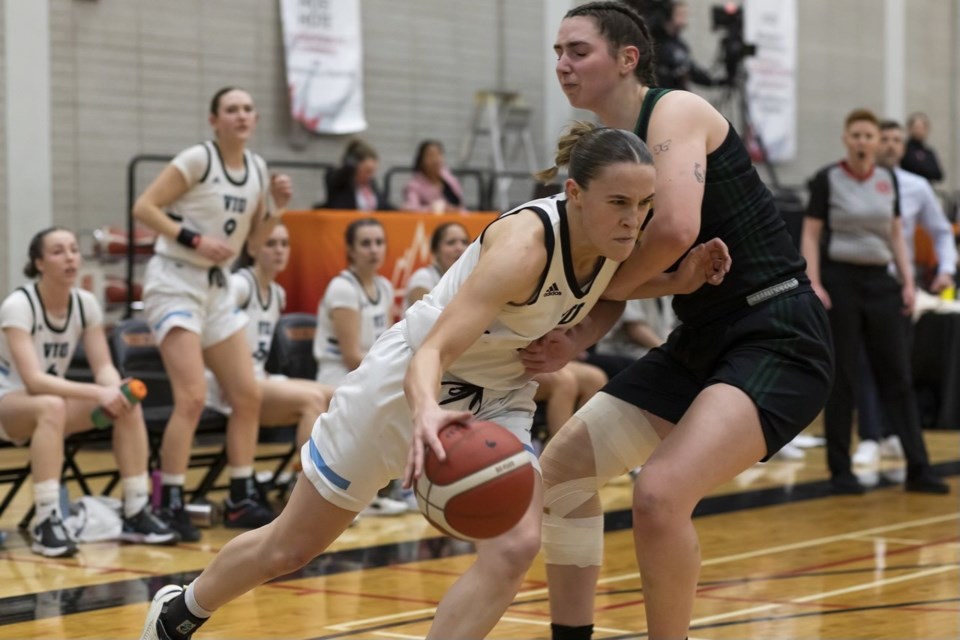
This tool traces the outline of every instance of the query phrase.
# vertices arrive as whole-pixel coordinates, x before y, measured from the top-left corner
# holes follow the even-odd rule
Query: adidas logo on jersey
[[[544,297],[563,295],[559,288],[556,282],[553,282],[548,288],[544,294]]]

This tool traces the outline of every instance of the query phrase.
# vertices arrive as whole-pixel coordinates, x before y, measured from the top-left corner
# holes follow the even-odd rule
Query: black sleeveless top
[[[704,324],[749,306],[747,297],[764,291],[752,301],[755,305],[768,298],[768,288],[796,279],[796,286],[788,285],[784,295],[810,289],[805,270],[806,264],[796,247],[783,219],[777,210],[772,195],[760,179],[744,145],[731,123],[726,137],[720,146],[707,156],[704,194],[701,209],[700,231],[694,246],[718,236],[727,246],[732,258],[731,269],[720,286],[705,285],[692,294],[674,296],[673,306],[677,316],[682,322],[694,325]],[[649,120],[657,101],[671,90],[650,88],[644,99],[635,129],[636,135],[646,142]],[[677,269],[678,261],[668,271]]]

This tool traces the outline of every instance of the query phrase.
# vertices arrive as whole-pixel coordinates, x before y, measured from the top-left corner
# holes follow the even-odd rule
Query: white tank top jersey
[[[40,298],[35,282],[18,288],[7,297],[0,306],[0,329],[17,328],[30,334],[40,366],[48,374],[64,378],[77,345],[86,328],[102,324],[102,311],[93,294],[75,287],[71,291],[66,317],[51,317]],[[0,332],[0,389],[23,388],[23,382],[13,362],[5,332]]]
[[[541,219],[545,228],[544,242],[547,253],[547,263],[535,292],[526,303],[506,305],[488,330],[449,368],[449,373],[466,382],[490,389],[509,390],[521,387],[530,379],[521,362],[517,351],[555,328],[569,328],[579,323],[594,306],[620,264],[604,258],[599,259],[593,277],[582,288],[577,282],[570,253],[569,229],[566,217],[566,196],[562,194],[530,202],[500,216],[498,220],[525,210],[533,210]],[[420,301],[411,306],[405,315],[403,332],[414,351],[420,346],[443,309],[454,297],[479,260],[483,237],[482,233],[443,276],[437,286]]]
[[[406,289],[407,293],[415,289],[424,289],[429,292],[438,284],[442,276],[436,265],[432,264],[415,271],[410,277],[407,282]]]
[[[342,355],[334,333],[330,313],[334,308],[350,308],[358,311],[360,315],[359,343],[361,354],[365,355],[383,332],[392,325],[391,310],[394,298],[394,290],[389,280],[379,275],[375,276],[376,296],[372,298],[368,296],[359,280],[349,269],[344,269],[330,281],[325,292],[317,313],[317,329],[314,340],[313,352],[318,364],[318,369],[322,375],[325,364],[336,371],[336,365],[343,366]],[[321,381],[330,383],[326,378]]]
[[[238,256],[249,234],[254,217],[266,202],[267,168],[263,158],[249,150],[244,150],[244,170],[236,173],[228,171],[216,143],[211,140],[183,150],[171,162],[182,174],[190,188],[175,202],[168,207],[167,214],[186,228],[202,235],[226,241]],[[156,242],[154,253],[190,263],[199,267],[211,267],[215,264],[192,249],[179,244],[174,240],[160,234]]]
[[[246,327],[246,339],[253,357],[255,378],[260,379],[266,378],[265,365],[268,359],[276,326],[286,304],[285,289],[275,282],[271,283],[265,300],[262,296],[255,272],[248,268],[243,268],[230,275],[230,290],[238,307],[249,317]]]

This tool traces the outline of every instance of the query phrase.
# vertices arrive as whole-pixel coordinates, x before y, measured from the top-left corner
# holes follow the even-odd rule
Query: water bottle
[[[138,404],[147,394],[147,389],[145,384],[139,379],[131,379],[120,386],[121,390],[131,404]],[[91,414],[91,419],[95,428],[102,429],[109,427],[113,422],[114,418],[102,407],[97,407]]]

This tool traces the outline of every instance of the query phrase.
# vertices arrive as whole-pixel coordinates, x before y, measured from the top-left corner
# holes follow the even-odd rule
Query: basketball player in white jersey
[[[533,379],[538,385],[534,400],[538,403],[543,403],[545,410],[545,423],[549,437],[555,434],[579,406],[595,394],[608,380],[602,369],[584,362],[571,361],[558,371],[538,374]],[[415,271],[407,282],[406,309],[422,298],[438,284],[442,276],[460,256],[469,244],[468,231],[459,223],[451,222],[437,226],[431,237],[432,263]],[[414,500],[406,498],[412,509],[417,508]],[[533,443],[535,448],[543,445],[538,441]],[[405,494],[413,498],[412,490]]]
[[[534,201],[501,216],[474,242],[429,295],[408,310],[405,319],[386,332],[334,395],[329,411],[320,417],[302,454],[304,473],[283,513],[270,525],[238,537],[225,546],[211,564],[190,587],[166,586],[155,595],[141,638],[187,638],[215,610],[258,585],[303,566],[335,540],[386,480],[403,474],[409,483],[422,472],[424,445],[445,456],[436,434],[444,425],[474,419],[495,421],[512,431],[529,449],[534,387],[516,351],[556,327],[576,325],[594,305],[621,261],[631,254],[652,201],[655,176],[649,151],[632,133],[580,124],[561,140],[557,164],[570,166],[565,194]],[[477,543],[477,562],[456,582],[440,603],[429,638],[472,638],[487,635],[510,603],[540,546],[540,487],[527,512],[517,527],[499,537]],[[679,290],[696,289],[715,268],[711,252],[702,244],[672,276]]]
[[[331,279],[318,308],[313,352],[318,364],[317,381],[335,387],[342,383],[347,374],[358,367],[363,357],[392,322],[391,310],[394,302],[394,290],[389,280],[378,274],[386,255],[386,240],[383,226],[375,218],[361,218],[350,223],[345,232],[345,241],[349,266]]]
[[[265,366],[269,357],[275,331],[286,303],[286,293],[282,286],[274,280],[286,267],[290,256],[289,231],[282,223],[275,226],[270,236],[257,252],[256,256],[245,253],[248,259],[240,261],[250,265],[242,267],[230,275],[230,289],[237,307],[245,313],[248,319],[245,332],[247,344],[253,357],[254,375],[262,394],[259,424],[267,428],[297,424],[296,438],[298,445],[305,443],[317,417],[327,409],[334,388],[309,380],[291,378],[281,375],[267,373]],[[232,412],[215,379],[210,373],[207,377],[208,389],[208,405],[226,413]]]
[[[212,98],[209,119],[215,139],[191,147],[180,153],[140,196],[134,207],[135,219],[159,233],[154,255],[147,268],[144,292],[145,315],[154,334],[173,388],[174,408],[164,433],[161,454],[163,489],[161,513],[187,541],[199,540],[199,530],[191,524],[183,508],[183,487],[194,434],[205,401],[204,364],[214,373],[232,408],[227,430],[227,446],[231,483],[225,511],[225,526],[245,528],[260,526],[274,517],[256,490],[253,480],[253,461],[256,447],[261,394],[253,375],[253,367],[243,331],[244,317],[230,300],[224,268],[248,240],[255,248],[267,238],[291,196],[290,178],[283,176],[268,177],[265,161],[245,147],[258,119],[251,96],[243,90],[225,87]]]
[[[28,248],[29,261],[23,273],[36,280],[14,290],[0,307],[0,439],[22,446],[29,441],[36,513],[30,527],[33,553],[51,557],[66,557],[77,552],[76,543],[64,528],[59,506],[64,437],[93,428],[91,412],[99,406],[114,416],[113,447],[123,486],[123,540],[156,544],[176,543],[177,534],[151,513],[148,505],[147,438],[141,407],[131,405],[120,389],[121,379],[112,362],[102,324],[102,310],[92,293],[75,287],[78,270],[82,260],[74,233],[55,227],[36,233]],[[80,340],[96,382],[84,383],[63,379]]]

